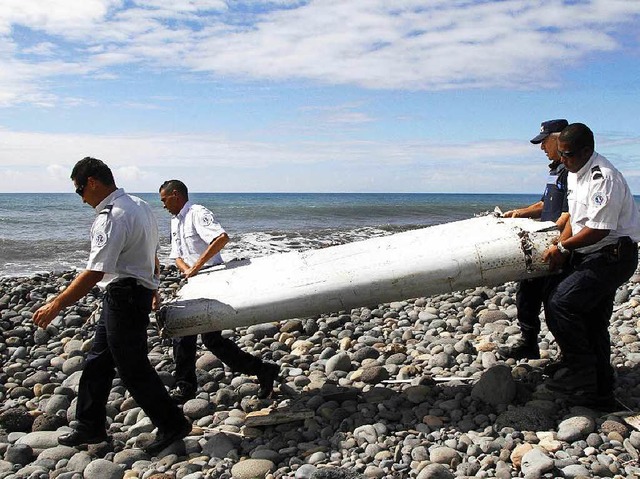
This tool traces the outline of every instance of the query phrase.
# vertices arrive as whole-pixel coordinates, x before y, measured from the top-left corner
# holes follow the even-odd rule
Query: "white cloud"
[[[4,0],[0,5],[0,41],[12,47],[0,50],[4,73],[0,77],[0,104],[53,100],[46,88],[48,78],[73,74],[107,76],[132,63],[182,72],[195,72],[246,79],[305,79],[327,84],[347,84],[376,89],[441,90],[455,88],[527,88],[559,83],[558,67],[588,59],[591,54],[619,49],[618,34],[637,29],[640,12],[640,2],[621,0],[595,0],[579,2],[513,0],[472,2],[464,0],[438,1],[337,0],[241,2],[249,7],[241,11],[220,0],[142,0],[132,3],[121,0],[89,0],[62,2],[54,0]],[[37,32],[47,39],[31,44],[12,33],[16,25]],[[51,57],[48,63],[18,55],[39,53]]]
[[[360,112],[344,112],[328,116],[326,122],[333,124],[357,124],[368,123],[374,121],[374,118],[364,113]]]
[[[351,103],[331,106],[322,106],[304,107],[299,109],[304,113],[316,116],[317,122],[326,124],[333,128],[337,125],[342,126],[366,124],[377,120],[369,114],[357,110],[363,105],[360,103]],[[312,127],[318,129],[317,124]]]
[[[139,6],[145,8],[153,8],[172,11],[199,11],[222,10],[226,9],[226,3],[222,0],[140,0],[136,0],[134,3]]]
[[[135,183],[139,182],[145,178],[146,174],[137,166],[123,166],[115,169],[114,176],[118,178],[122,181],[128,183]]]
[[[21,53],[30,55],[47,56],[53,56],[57,48],[57,45],[51,42],[42,42],[30,47],[24,48]]]
[[[63,166],[56,164],[51,164],[46,167],[47,174],[57,183],[68,180],[70,173],[68,169]]]
[[[490,141],[454,144],[419,141],[327,141],[280,143],[254,142],[213,135],[196,135],[156,134],[129,136],[84,135],[74,134],[49,134],[0,130],[0,191],[8,192],[33,191],[72,191],[69,174],[76,161],[86,156],[100,157],[112,167],[119,185],[131,191],[156,191],[159,184],[171,177],[181,178],[196,191],[387,191],[476,192],[539,192],[545,180],[547,160],[538,148],[522,141]],[[603,154],[614,153],[611,157],[617,164],[616,145],[605,147]],[[620,169],[628,168],[632,176],[637,170],[635,163],[621,164]],[[640,144],[640,139],[635,140],[636,149]]]
[[[592,52],[612,50],[616,45],[608,25],[623,22],[639,11],[637,6],[628,5],[624,16],[621,8],[603,13],[596,4],[583,3],[566,6],[557,2],[548,2],[558,10],[558,15],[542,14],[539,4],[524,1],[470,2],[402,3],[361,1],[345,2],[337,0],[311,3],[298,9],[274,12],[264,16],[252,27],[221,36],[212,32],[202,43],[203,48],[195,55],[185,58],[188,64],[199,70],[258,78],[309,78],[328,83],[355,84],[369,88],[432,89],[493,86],[519,88],[552,81],[556,78],[554,68],[567,57],[571,59],[581,58]],[[596,9],[602,15],[596,18],[592,11]]]
[[[73,32],[79,30],[90,31],[92,25],[103,20],[109,9],[123,4],[122,0],[81,0],[69,1],[47,0],[3,0],[0,4],[0,33],[9,31],[12,25],[18,25],[50,32]]]

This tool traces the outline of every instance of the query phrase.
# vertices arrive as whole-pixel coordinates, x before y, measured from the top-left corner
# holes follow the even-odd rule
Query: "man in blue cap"
[[[556,119],[543,122],[539,134],[529,141],[533,144],[539,144],[551,162],[549,166],[550,171],[545,190],[540,201],[521,209],[510,210],[504,213],[504,217],[513,218],[538,218],[543,221],[555,221],[561,231],[568,218],[567,187],[567,171],[562,162],[558,151],[557,140],[560,133],[568,124],[567,119]],[[538,343],[538,335],[541,329],[540,312],[543,300],[543,293],[545,278],[534,278],[521,281],[516,297],[516,303],[518,311],[518,320],[522,335],[521,340],[511,347],[505,347],[498,350],[501,356],[518,360],[523,359],[540,359],[540,353]]]

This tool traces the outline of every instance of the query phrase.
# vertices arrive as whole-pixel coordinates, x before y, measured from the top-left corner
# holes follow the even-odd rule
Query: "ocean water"
[[[381,235],[469,218],[498,206],[505,210],[527,205],[539,200],[539,195],[471,194],[283,194],[269,193],[253,194],[239,193],[223,194],[191,193],[191,200],[210,208],[232,239],[223,252],[224,259],[236,257],[253,257],[277,252],[315,248],[355,241]],[[39,272],[55,272],[84,268],[89,250],[89,230],[95,215],[94,210],[73,193],[55,194],[0,194],[0,276],[24,276]],[[158,220],[161,239],[160,261],[168,265],[170,215],[162,206],[157,193],[133,193],[150,203]]]

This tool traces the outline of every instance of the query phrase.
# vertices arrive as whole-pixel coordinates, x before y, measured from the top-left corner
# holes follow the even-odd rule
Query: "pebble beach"
[[[516,283],[411,299],[223,332],[247,351],[282,365],[282,379],[268,400],[257,400],[257,378],[231,374],[214,355],[200,347],[197,365],[199,388],[196,398],[184,403],[183,412],[194,424],[190,434],[153,458],[140,448],[153,437],[153,426],[116,377],[110,396],[107,413],[112,441],[77,449],[58,445],[57,437],[74,425],[77,387],[86,353],[90,348],[99,296],[97,289],[65,311],[44,331],[31,323],[33,311],[69,284],[76,272],[0,279],[0,353],[2,360],[0,387],[0,479],[117,479],[128,478],[161,479],[318,479],[465,478],[640,477],[640,423],[632,418],[640,412],[640,276],[637,272],[617,293],[610,328],[620,410],[603,412],[567,404],[563,399],[536,395],[537,387],[544,381],[543,367],[558,356],[557,346],[543,324],[541,339],[542,359],[528,362],[501,361],[496,349],[518,340],[515,301]],[[173,385],[170,341],[159,336],[153,320],[149,327],[149,358],[168,388]],[[175,268],[163,268],[161,292],[165,299],[172,298],[181,281]]]

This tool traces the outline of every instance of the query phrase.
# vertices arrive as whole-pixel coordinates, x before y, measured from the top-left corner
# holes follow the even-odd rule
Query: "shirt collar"
[[[562,171],[563,168],[564,170],[564,164],[559,160],[555,161],[552,161],[548,166],[550,170],[554,171],[558,171],[558,172]]]
[[[578,178],[581,178],[590,171],[592,163],[593,163],[598,154],[594,151],[594,152],[590,158],[576,174]]]
[[[124,195],[125,193],[124,189],[122,188],[118,188],[110,194],[97,205],[95,209],[98,213],[103,209],[109,204],[119,197]]]
[[[177,217],[184,218],[191,207],[192,205],[193,204],[189,201],[187,201],[184,205],[182,209],[180,211],[176,216]]]

